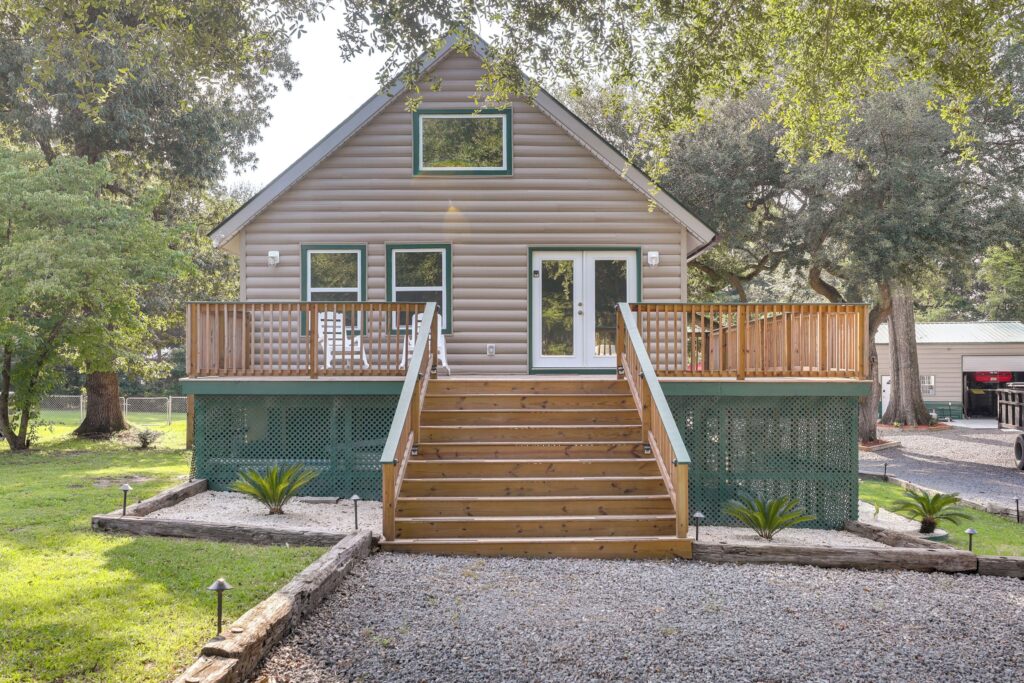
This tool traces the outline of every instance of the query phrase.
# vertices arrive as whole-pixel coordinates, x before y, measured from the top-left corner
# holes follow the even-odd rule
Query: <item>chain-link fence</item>
[[[171,396],[169,397],[120,397],[122,410],[128,422],[141,426],[169,425],[176,421],[185,420],[187,409],[187,399],[183,396]],[[40,417],[42,421],[53,424],[76,426],[84,419],[88,398],[84,395],[47,395],[42,398],[40,405]]]

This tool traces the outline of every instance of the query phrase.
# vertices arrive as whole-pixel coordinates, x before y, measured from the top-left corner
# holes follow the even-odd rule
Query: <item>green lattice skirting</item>
[[[194,476],[208,479],[212,490],[227,490],[241,468],[264,468],[273,464],[302,463],[320,472],[318,478],[302,491],[303,495],[345,497],[356,494],[367,500],[381,500],[380,458],[397,403],[397,396],[270,396],[196,395],[195,400],[195,435]]]
[[[856,519],[858,479],[857,420],[857,398],[852,396],[764,396],[669,396],[668,400],[691,458],[690,477],[690,509],[706,514],[706,523],[736,525],[735,521],[722,512],[723,505],[741,493],[771,497],[787,495],[796,497],[816,521],[803,526],[818,528],[839,528],[846,519]]]

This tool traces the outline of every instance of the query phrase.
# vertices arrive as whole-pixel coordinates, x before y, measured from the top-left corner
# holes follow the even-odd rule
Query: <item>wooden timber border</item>
[[[295,626],[318,606],[326,596],[338,588],[342,580],[356,563],[369,555],[374,541],[369,531],[362,531],[348,537],[338,543],[279,590],[244,614],[225,629],[224,635],[210,640],[202,649],[199,658],[175,679],[175,683],[242,683],[250,678],[264,658]]]

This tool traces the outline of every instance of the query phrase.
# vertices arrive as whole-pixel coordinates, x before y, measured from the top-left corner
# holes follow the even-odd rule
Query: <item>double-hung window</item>
[[[365,246],[357,245],[302,245],[302,300],[313,302],[356,302],[365,300],[366,266],[366,257]],[[346,319],[346,326],[361,326],[361,316],[357,316],[355,321]]]
[[[388,296],[390,301],[399,302],[435,302],[438,306],[441,330],[445,333],[450,333],[452,328],[451,317],[451,246],[446,244],[429,244],[425,245],[387,245],[387,264]]]
[[[920,382],[922,395],[935,395],[936,386],[935,385],[935,376],[925,375],[920,375]]]
[[[413,158],[413,171],[415,175],[512,175],[512,122],[511,109],[452,109],[448,110],[420,110],[413,114],[414,141]]]

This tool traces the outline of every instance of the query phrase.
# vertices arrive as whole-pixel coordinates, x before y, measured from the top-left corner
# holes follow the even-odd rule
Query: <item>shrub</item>
[[[140,449],[147,449],[158,441],[163,437],[162,433],[158,431],[149,429],[144,429],[135,433],[135,439]]]
[[[268,507],[270,514],[284,514],[283,508],[299,490],[318,477],[317,473],[301,464],[296,464],[283,469],[277,465],[272,466],[263,473],[254,469],[247,469],[239,472],[239,479],[232,484],[231,490],[251,496]]]
[[[724,509],[726,513],[753,530],[762,538],[771,541],[777,532],[804,522],[813,521],[815,517],[806,513],[800,506],[797,500],[786,496],[765,500],[758,497],[745,496],[738,500],[729,502]]]
[[[907,491],[906,494],[909,499],[896,506],[895,511],[904,513],[912,519],[920,521],[920,533],[930,533],[934,532],[939,522],[956,523],[967,519],[968,517],[964,512],[950,508],[960,502],[960,497],[956,494],[937,493],[932,495],[922,492]]]

